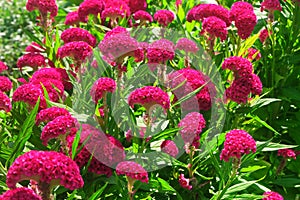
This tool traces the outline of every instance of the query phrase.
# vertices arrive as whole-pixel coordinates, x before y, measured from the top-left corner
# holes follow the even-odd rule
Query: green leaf
[[[241,169],[240,171],[243,172],[253,172],[267,167],[265,166],[260,166],[257,165],[253,166],[249,166]]]
[[[274,102],[281,101],[281,99],[271,98],[261,98],[263,99],[259,99],[254,102],[253,103],[251,106],[251,107],[255,107],[259,108],[265,106],[266,106]]]
[[[162,192],[169,192],[176,193],[177,197],[178,200],[182,200],[182,198],[178,192],[166,181],[165,180],[158,177],[157,180],[160,184],[161,188],[159,188],[159,191]]]
[[[280,178],[276,180],[272,183],[282,186],[287,187],[295,187],[295,186],[300,184],[300,179],[298,178]]]
[[[82,130],[82,126],[79,131],[78,130],[72,144],[72,160],[74,160],[76,156],[76,153],[78,145],[80,141],[80,134]]]
[[[258,116],[253,116],[250,114],[248,114],[247,117],[249,117],[260,123],[262,125],[268,129],[274,132],[275,134],[280,135],[282,135],[278,132],[272,127],[267,123],[259,118]]]
[[[182,6],[179,6],[178,9],[178,17],[181,22],[183,22],[183,21],[185,18],[185,14],[183,9]]]
[[[225,194],[234,193],[245,190],[250,186],[259,181],[257,180],[253,180],[255,181],[249,181],[236,184],[228,188],[228,189]]]
[[[248,49],[252,47],[255,42],[259,37],[259,33],[257,34],[256,34],[250,37],[242,43],[242,45],[238,53],[238,56],[242,56]]]
[[[264,151],[276,151],[280,149],[293,148],[298,147],[298,145],[290,145],[275,143],[269,142],[271,143],[266,144],[268,145],[261,150]],[[265,142],[261,142],[257,141],[257,143],[256,141],[257,145],[259,145]]]
[[[104,186],[103,186],[92,195],[89,199],[90,200],[94,200],[100,196],[103,192],[107,186],[109,184],[107,183],[106,182]]]

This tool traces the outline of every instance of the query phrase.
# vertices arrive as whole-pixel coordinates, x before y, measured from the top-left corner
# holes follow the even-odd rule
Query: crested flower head
[[[215,39],[213,38],[218,37],[223,41],[227,38],[227,34],[228,34],[226,23],[221,19],[217,17],[213,16],[209,17],[208,17],[203,20],[202,29],[201,34],[205,33],[205,32],[209,34],[210,38],[209,36],[210,39]]]
[[[177,156],[179,152],[178,148],[175,143],[174,141],[170,140],[167,140],[163,141],[160,147],[161,147],[161,151],[168,154],[173,157],[176,157]]]
[[[279,156],[283,156],[285,158],[291,158],[296,159],[296,154],[294,150],[290,149],[280,149],[279,148],[278,153],[277,155]]]
[[[55,68],[55,70],[59,73],[62,80],[61,80],[65,90],[71,90],[73,88],[73,84],[71,82],[69,75],[70,73],[70,76],[73,76],[73,78],[76,78],[76,73],[70,70],[67,71],[66,69],[62,68]]]
[[[276,10],[281,11],[282,9],[281,4],[280,6],[280,1],[278,0],[264,0],[261,4],[261,11],[268,10],[270,12],[272,12]]]
[[[138,10],[140,11],[135,12],[133,16],[135,21],[140,20],[142,22],[148,21],[150,24],[153,20],[153,19],[151,15],[147,12],[142,10]]]
[[[90,46],[95,47],[96,45],[96,40],[95,36],[94,36],[88,31],[84,29],[78,28],[70,28],[65,30],[64,30],[61,35],[61,39],[66,43],[78,41],[83,41],[89,44]]]
[[[78,15],[78,11],[72,11],[74,12],[69,12],[66,17],[65,21],[65,25],[70,25],[74,26],[74,25],[78,26],[80,22],[79,16]],[[87,22],[87,17],[86,19],[81,22]]]
[[[175,18],[174,13],[168,10],[158,10],[154,15],[154,20],[158,22],[161,25],[165,27],[167,27]]]
[[[252,61],[255,60],[257,61],[261,59],[261,55],[260,51],[254,48],[250,48],[247,50],[248,54],[247,56],[248,60]]]
[[[128,98],[128,104],[133,108],[135,104],[139,104],[143,106],[147,109],[149,109],[153,106],[158,104],[159,105],[163,107],[165,109],[169,109],[170,105],[170,100],[168,94],[158,87],[150,86],[145,86],[141,88],[139,88],[130,93],[129,97]]]
[[[12,84],[11,80],[7,77],[3,76],[0,76],[0,91],[5,92],[7,92],[11,90],[12,88]]]
[[[131,161],[122,161],[124,162],[120,162],[116,167],[116,171],[117,175],[126,175],[126,176],[136,180],[140,180],[142,182],[148,183],[148,174],[146,170],[139,164],[135,162]]]
[[[11,102],[9,97],[4,93],[0,91],[0,111],[3,110],[6,112],[10,112],[12,108]]]
[[[1,60],[0,63],[0,73],[2,73],[2,72],[7,70],[8,68]]]
[[[181,38],[177,41],[176,48],[176,49],[183,50],[187,53],[196,53],[200,50],[199,49],[197,45],[194,41],[187,38]]]
[[[71,114],[64,108],[54,107],[50,107],[52,108],[47,108],[42,110],[37,114],[36,119],[36,125],[39,125],[41,122],[46,123],[50,122],[51,121],[60,116],[71,116]]]
[[[158,40],[149,45],[147,52],[148,63],[151,64],[158,64],[158,63],[162,64],[169,60],[172,60],[175,56],[175,45],[170,41],[166,39],[161,39],[159,40]]]
[[[253,154],[254,153],[256,152],[256,143],[255,141],[250,134],[243,130],[235,129],[228,132],[225,137],[224,147],[221,153],[220,158],[220,159],[225,161],[228,162],[230,158],[234,158],[239,159],[244,155],[249,154],[251,150]]]
[[[21,69],[26,66],[32,67],[32,68],[36,70],[39,67],[45,67],[46,65],[45,57],[43,55],[36,53],[27,53],[18,59],[17,63],[17,67]]]
[[[253,11],[254,11],[253,5],[247,2],[239,1],[232,4],[234,5],[231,6],[230,13],[230,20],[235,21],[237,20],[239,16],[243,14],[247,10],[252,12]]]
[[[253,67],[250,61],[244,58],[237,56],[231,56],[233,57],[226,58],[223,63],[222,65],[222,69],[228,69],[234,72],[235,77],[237,78],[246,76],[253,73]]]
[[[55,68],[44,68],[40,69],[34,72],[30,80],[30,82],[38,83],[39,82],[43,79],[45,79],[60,80],[58,81],[62,80],[62,79],[59,72],[57,72]]]
[[[24,180],[33,180],[38,182],[42,182],[54,185],[61,185],[68,189],[73,190],[83,187],[84,182],[80,174],[79,168],[73,160],[65,155],[64,154],[52,151],[40,151],[32,150],[18,157],[13,163],[8,170],[6,182],[8,187],[12,189],[16,188],[16,184]]]
[[[0,199],[3,200],[20,200],[18,199],[27,200],[41,200],[43,199],[39,196],[31,189],[23,187],[19,187],[21,188],[18,188],[6,191],[6,192],[1,195],[0,194]]]
[[[47,14],[49,12],[51,16],[51,17],[55,17],[57,15],[58,9],[56,2],[56,0],[46,0],[48,1],[42,0],[28,0],[26,4],[26,9],[30,12],[37,9],[38,10],[43,14]]]
[[[116,0],[105,1],[105,8],[102,13],[101,17],[104,18],[108,17],[109,18],[113,19],[119,17],[123,18],[124,17],[129,17],[131,13],[130,10],[129,5],[128,7],[128,2],[124,1]]]
[[[268,191],[263,193],[264,198],[261,200],[284,200],[284,199],[279,193],[271,191]]]
[[[130,8],[131,13],[134,13],[141,10],[145,11],[147,8],[147,1],[145,0],[129,0],[129,3],[128,4]]]
[[[102,99],[107,92],[113,93],[114,92],[116,88],[116,84],[115,80],[105,77],[101,77],[103,78],[99,78],[93,85],[90,93],[93,99],[93,101],[97,103],[98,101],[98,100]]]
[[[84,0],[80,5],[78,9],[78,14],[80,21],[85,22],[89,14],[96,16],[94,17],[97,17],[99,13],[100,16],[102,12],[105,8],[105,3],[101,0]]]
[[[78,62],[82,62],[85,61],[86,58],[92,54],[92,48],[88,43],[81,41],[77,41],[75,42],[70,42],[66,44],[59,48],[57,53],[57,57],[61,59],[68,56],[69,57],[73,58],[74,60]]]
[[[246,10],[244,13],[238,16],[235,22],[235,26],[237,27],[238,31],[238,35],[243,39],[247,39],[251,34],[255,27],[257,23],[257,18],[254,12]]]
[[[181,187],[186,189],[191,190],[192,189],[192,185],[190,185],[190,179],[184,177],[184,174],[180,174],[179,179],[180,180],[178,180]]]
[[[268,37],[272,34],[272,31],[270,31],[270,34],[268,30],[269,29],[264,29],[260,31],[259,34],[259,38],[262,43],[264,43]]]

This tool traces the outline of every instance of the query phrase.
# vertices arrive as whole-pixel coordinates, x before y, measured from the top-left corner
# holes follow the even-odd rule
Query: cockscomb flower
[[[73,84],[72,84],[70,79],[69,74],[75,78],[76,78],[76,73],[70,70],[66,71],[68,70],[61,68],[55,68],[55,70],[59,73],[62,80],[61,80],[65,90],[71,90],[73,88]]]
[[[180,174],[179,178],[178,182],[179,181],[180,186],[186,189],[191,190],[192,188],[192,186],[188,184],[190,184],[190,179],[184,177],[184,174]]]
[[[21,69],[26,66],[32,67],[35,71],[38,67],[46,67],[46,63],[45,58],[43,55],[36,53],[28,53],[19,58],[17,62],[17,67]]]
[[[234,76],[237,78],[246,76],[253,73],[253,68],[252,63],[248,60],[244,58],[237,56],[231,56],[233,57],[226,58],[223,63],[222,65],[222,69],[228,69],[234,72]]]
[[[257,18],[254,12],[246,10],[243,14],[239,15],[235,21],[235,26],[237,27],[238,31],[238,35],[243,39],[247,39],[251,34],[255,27],[257,23]]]
[[[124,18],[126,16],[126,12],[124,12],[121,8],[117,7],[108,7],[110,8],[105,8],[102,12],[101,17],[105,20],[107,18],[111,19],[110,20],[114,21],[118,18]]]
[[[114,92],[116,88],[116,84],[115,80],[110,78],[104,77],[100,78],[93,84],[93,85],[91,89],[90,94],[92,97],[93,101],[97,103],[97,102],[105,96],[107,92],[113,93]]]
[[[37,126],[42,122],[46,124],[47,123],[51,121],[60,116],[71,116],[71,114],[64,108],[54,107],[50,107],[52,108],[47,108],[42,110],[37,114],[36,119],[36,124]]]
[[[265,43],[266,39],[272,34],[272,31],[270,31],[270,34],[268,30],[269,29],[264,29],[260,31],[259,34],[259,38],[262,43]]]
[[[176,49],[182,50],[186,52],[187,53],[196,53],[200,50],[199,49],[197,45],[194,41],[187,38],[182,38],[178,40],[176,45]]]
[[[97,158],[93,157],[88,168],[88,171],[92,173],[94,173],[100,175],[106,175],[108,177],[112,176],[113,172],[111,168],[100,162]]]
[[[102,13],[101,17],[104,18],[105,18],[104,14],[105,15],[109,14],[111,16],[106,16],[112,18],[110,19],[115,19],[117,17],[129,17],[131,13],[130,10],[129,5],[128,7],[128,2],[124,1],[116,0],[105,1],[105,8]]]
[[[34,72],[30,80],[30,82],[39,83],[43,78],[44,80],[47,79],[57,80],[61,81],[62,79],[59,72],[57,72],[55,68],[43,68],[41,69],[40,69]]]
[[[170,41],[166,39],[161,39],[159,40],[158,40],[149,45],[147,52],[148,63],[151,64],[164,64],[166,61],[171,60],[175,57],[175,45]]]
[[[0,194],[0,199],[3,200],[20,200],[18,199],[27,200],[41,200],[43,199],[39,196],[31,189],[23,187],[19,187],[21,188],[18,188],[6,191],[6,192],[1,195]]]
[[[205,32],[209,34],[209,38],[210,40],[214,40],[214,38],[218,37],[223,41],[227,38],[227,34],[228,34],[226,23],[224,21],[217,17],[212,16],[204,19],[202,25],[202,29],[201,34],[204,34]]]
[[[55,17],[57,15],[58,9],[56,2],[56,0],[50,0],[44,1],[46,0],[28,0],[26,4],[26,9],[30,12],[36,9],[40,11],[40,13],[44,15],[48,13],[49,12],[51,17]]]
[[[143,25],[148,22],[151,23],[153,20],[152,16],[147,12],[142,10],[138,10],[140,11],[135,12],[133,16],[134,20],[137,20],[135,21],[139,20],[141,25]]]
[[[257,61],[261,59],[261,55],[260,51],[254,48],[250,48],[247,50],[248,56],[247,54],[247,59],[250,61],[256,60]]]
[[[248,154],[249,154],[251,150],[253,154],[254,153],[256,152],[256,143],[255,141],[250,134],[243,130],[235,129],[228,132],[225,137],[224,147],[221,153],[220,158],[220,159],[225,161],[228,162],[230,158],[240,159],[241,157],[242,156]]]
[[[203,87],[196,95],[195,93],[195,98],[191,98],[191,99],[184,102],[183,101],[182,107],[186,110],[195,110],[193,109],[202,110],[209,110],[211,107],[212,98],[214,98],[215,94],[215,86],[211,83],[206,84],[208,85],[202,86],[208,81],[208,77],[207,77],[201,72],[200,71],[188,68],[184,68],[184,69],[179,70],[172,73],[168,75],[169,85],[169,87],[173,89],[176,88],[173,92],[175,95],[176,99],[182,98],[183,97],[203,86]],[[197,101],[196,105],[193,101]],[[181,85],[179,88],[177,87]]]
[[[48,184],[52,186],[61,185],[68,189],[73,190],[83,187],[84,182],[80,174],[79,168],[73,160],[65,155],[64,154],[52,151],[38,151],[32,150],[18,157],[13,163],[8,170],[6,182],[8,187],[12,189],[16,188],[16,184],[24,180],[33,180],[39,183],[44,183]]]
[[[141,182],[148,183],[148,174],[146,170],[139,164],[135,162],[131,161],[122,161],[124,162],[120,162],[116,167],[116,171],[117,175],[126,175],[126,176],[131,178],[135,180],[140,180]]]
[[[205,128],[206,124],[206,122],[202,114],[201,114],[197,112],[192,112],[188,114],[182,119],[180,121],[178,124],[178,128],[183,128],[179,131],[182,137],[185,144],[189,144],[191,145],[195,138],[195,137],[199,136],[202,132],[202,129]]]
[[[175,18],[174,13],[168,10],[158,10],[154,15],[154,20],[158,22],[161,25],[165,27],[167,27]]]
[[[95,47],[96,45],[96,40],[95,36],[94,36],[88,31],[84,29],[78,28],[70,28],[65,30],[64,30],[61,35],[61,39],[66,43],[78,41],[83,41],[89,44],[90,46]]]
[[[272,191],[268,191],[263,193],[264,198],[261,200],[284,200],[284,198],[278,193]]]
[[[182,0],[176,0],[175,4],[177,8],[181,5],[182,5]]]
[[[47,124],[43,129],[41,135],[41,139],[43,143],[45,146],[47,145],[49,140],[55,138],[60,138],[61,140],[65,140],[66,136],[70,133],[71,128],[75,128],[78,127],[78,121],[74,118],[69,115],[65,116],[59,116],[57,117],[53,120],[48,123]]]
[[[39,43],[33,42],[25,48],[25,51],[31,53],[40,53],[46,50],[45,49],[45,48],[38,44]]]
[[[128,32],[126,28],[119,26],[117,27],[116,27],[109,31],[104,35],[104,39],[107,39],[114,35],[123,34],[124,34],[129,37],[130,36],[130,32],[129,31]]]
[[[80,20],[78,15],[78,11],[72,11],[74,12],[69,12],[66,16],[65,23],[64,21],[65,25],[79,26],[79,24],[81,20]],[[87,17],[83,20],[81,21],[85,23],[86,21],[87,23]]]
[[[279,148],[278,153],[277,155],[279,156],[283,156],[285,158],[291,158],[296,159],[296,154],[294,150],[290,149],[280,149]]]
[[[129,0],[128,4],[130,8],[131,13],[136,13],[136,12],[141,10],[145,11],[147,8],[147,4],[146,0]]]
[[[86,58],[91,55],[93,50],[91,46],[87,43],[82,41],[79,41],[75,42],[70,42],[66,44],[59,48],[57,53],[57,57],[61,59],[68,56],[69,57],[73,58],[77,63],[77,64],[82,62],[85,61]]]
[[[6,112],[10,112],[12,108],[11,102],[9,97],[4,93],[0,91],[0,110],[4,110]]]
[[[30,83],[19,86],[16,90],[15,90],[12,97],[12,101],[15,102],[19,102],[19,101],[27,103],[29,106],[33,108],[36,104],[39,98],[40,98],[40,107],[39,105],[40,110],[45,108],[47,107],[45,97],[44,99],[43,92],[39,86]]]
[[[135,104],[139,104],[145,107],[147,110],[151,108],[152,106],[157,105],[157,104],[161,106],[165,109],[169,109],[170,105],[170,100],[168,94],[165,92],[160,88],[152,86],[145,86],[141,88],[139,88],[130,93],[129,97],[128,98],[128,104],[133,108]]]
[[[8,70],[8,68],[1,60],[0,63],[0,73],[2,73],[4,71]]]
[[[229,15],[230,13],[230,20],[232,21],[236,21],[240,15],[241,15],[246,11],[248,10],[249,11],[253,12],[254,10],[253,5],[247,2],[240,1],[233,3],[233,5],[231,7]]]
[[[12,88],[12,84],[11,80],[7,77],[3,76],[0,76],[0,91],[5,92],[7,92],[11,90]]]
[[[80,5],[78,9],[78,14],[80,21],[85,22],[89,14],[96,16],[94,17],[97,17],[99,13],[100,16],[102,12],[105,8],[105,3],[101,0],[84,0]]]
[[[168,154],[173,157],[176,157],[177,156],[179,152],[178,148],[175,143],[174,141],[170,140],[165,140],[165,142],[164,140],[160,146],[161,147],[161,151]]]
[[[278,0],[264,0],[261,4],[261,11],[267,10],[271,12],[275,11],[276,10],[281,11],[282,9],[281,4],[280,6],[280,1]]]

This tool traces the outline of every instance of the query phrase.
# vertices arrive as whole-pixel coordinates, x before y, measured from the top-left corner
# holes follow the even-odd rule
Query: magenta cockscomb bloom
[[[16,184],[24,180],[33,180],[39,183],[43,182],[51,185],[52,187],[59,184],[71,190],[79,189],[79,188],[83,187],[84,182],[80,174],[79,168],[73,160],[65,155],[64,154],[52,151],[38,151],[32,150],[17,158],[10,167],[8,171],[7,176],[6,182],[8,187],[12,189],[16,188]]]
[[[39,82],[43,79],[48,79],[57,80],[61,81],[62,79],[59,72],[57,72],[55,68],[44,68],[40,69],[38,71],[34,72],[30,80],[30,82],[38,83]]]
[[[229,15],[230,13],[230,20],[232,21],[236,21],[240,15],[242,15],[245,11],[249,11],[253,12],[254,10],[253,5],[247,2],[240,1],[233,3],[233,5],[231,7]]]
[[[50,107],[52,108],[47,108],[43,110],[42,110],[37,114],[36,119],[36,125],[38,125],[42,122],[46,124],[47,123],[51,121],[60,116],[71,116],[71,114],[64,108],[54,107]]]
[[[6,112],[10,112],[12,108],[11,102],[9,97],[4,93],[0,91],[0,110],[4,110]]]
[[[220,158],[220,159],[225,161],[228,162],[230,158],[240,159],[241,157],[242,156],[248,154],[249,154],[251,150],[253,154],[254,153],[256,152],[256,143],[255,141],[250,134],[243,130],[235,129],[228,132],[225,137],[224,147],[221,153]]]
[[[161,151],[168,154],[173,157],[176,157],[177,156],[179,152],[178,148],[175,143],[174,141],[170,140],[165,140],[165,142],[164,140],[160,146],[161,147]]]
[[[23,187],[19,187],[21,188],[18,188],[6,191],[6,192],[1,195],[0,196],[0,200],[41,200],[43,199],[39,196],[31,189]]]
[[[260,51],[254,48],[250,48],[247,50],[248,56],[247,54],[247,59],[251,61],[255,60],[257,61],[261,59],[261,55]]]
[[[270,12],[272,12],[276,10],[281,11],[282,9],[281,4],[280,6],[280,1],[278,0],[264,0],[261,4],[261,11],[268,10]]]
[[[181,128],[183,128],[179,131],[182,137],[185,144],[187,144],[191,145],[196,137],[201,135],[200,134],[202,133],[202,129],[205,128],[206,124],[206,122],[202,114],[201,114],[197,112],[192,112],[188,114],[178,123],[178,127]]]
[[[11,81],[8,77],[2,76],[0,76],[0,91],[5,92],[7,92],[11,90],[12,89],[12,85],[13,85]]]
[[[0,73],[2,73],[4,71],[8,70],[8,68],[1,60],[0,63]]]
[[[130,32],[129,31],[128,32],[126,28],[119,26],[117,27],[116,27],[109,31],[104,35],[104,39],[107,39],[111,37],[112,36],[120,34],[124,34],[129,37],[130,36]]]
[[[80,21],[85,22],[89,14],[96,16],[94,17],[97,17],[99,13],[100,16],[102,12],[105,8],[105,3],[101,0],[84,0],[80,5],[78,9],[78,14]]]
[[[175,18],[175,17],[174,13],[168,10],[158,10],[154,15],[154,20],[158,22],[161,26],[167,27]]]
[[[78,41],[83,41],[89,44],[90,46],[95,47],[96,45],[96,37],[94,36],[88,31],[84,29],[80,28],[71,28],[64,30],[61,35],[61,39],[66,43]]]
[[[181,187],[186,189],[191,190],[192,189],[192,185],[190,185],[190,179],[184,177],[184,174],[180,174],[179,179],[180,180],[178,180]]]
[[[101,17],[105,20],[107,18],[108,18],[112,20],[116,20],[118,18],[124,18],[126,16],[126,12],[120,8],[116,7],[108,7],[110,8],[105,8],[102,12]]]
[[[170,100],[168,94],[165,92],[160,88],[152,86],[144,86],[146,87],[139,88],[130,93],[129,97],[128,98],[128,104],[133,108],[135,104],[139,104],[143,106],[147,109],[149,109],[153,106],[158,104],[159,105],[163,107],[165,109],[169,109],[170,107]]]
[[[39,108],[42,109],[46,108],[47,107],[45,98],[44,97],[42,89],[38,86],[30,83],[19,86],[16,90],[15,90],[12,97],[12,101],[17,102],[19,101],[27,103],[29,106],[33,108],[36,104],[39,98],[40,98],[40,104]]]
[[[283,156],[285,158],[292,158],[296,160],[296,154],[294,150],[290,149],[280,149],[279,151],[278,149],[278,154],[276,155],[281,156]]]
[[[237,78],[246,76],[253,73],[253,68],[252,63],[248,60],[244,58],[237,56],[231,56],[233,57],[226,58],[223,63],[222,65],[222,69],[228,69],[234,72],[235,77]]]
[[[116,167],[116,171],[117,175],[126,175],[126,176],[136,180],[140,180],[142,182],[148,183],[148,174],[146,170],[139,164],[135,162],[131,161],[122,161],[124,162],[120,162]]]
[[[264,198],[261,200],[284,200],[284,199],[279,193],[271,191],[268,191],[263,193]]]
[[[208,77],[207,77],[201,72],[200,71],[188,68],[184,68],[184,69],[179,70],[172,73],[168,75],[169,85],[169,87],[173,89],[178,88],[172,92],[175,94],[176,99],[179,99],[203,86],[208,80]],[[209,83],[205,86],[196,94],[194,100],[192,97],[191,99],[184,102],[183,101],[182,107],[186,110],[192,110],[196,109],[197,110],[209,110],[211,107],[211,102],[215,95],[215,86],[211,83]],[[197,104],[193,103],[193,101],[199,102]],[[182,85],[179,87],[177,86]]]
[[[61,68],[55,68],[55,69],[60,75],[62,79],[62,83],[64,87],[65,90],[71,90],[73,88],[73,84],[72,84],[70,79],[69,74],[75,78],[76,78],[76,73],[70,70],[66,71],[68,70]]]
[[[231,22],[231,21],[229,18],[229,10],[228,10],[223,7],[219,5],[213,4],[199,4],[190,10],[187,15],[187,20],[191,22],[191,21],[195,20],[199,21],[203,21],[205,18],[212,17],[212,16],[217,17],[226,23],[226,27],[230,26]]]
[[[161,39],[159,40],[158,40],[149,45],[147,52],[148,63],[151,64],[163,64],[169,60],[172,60],[175,56],[175,45],[170,41],[166,39]]]
[[[153,20],[152,16],[147,12],[142,10],[138,10],[140,11],[135,12],[133,16],[134,20],[140,20],[140,24],[145,24],[147,22],[151,23]]]
[[[269,37],[272,33],[272,31],[270,31],[270,34],[268,30],[269,29],[264,29],[262,30],[261,30],[259,34],[259,38],[262,43],[266,43],[264,42],[268,39],[266,38],[270,38]]]
[[[26,9],[30,12],[37,9],[38,10],[39,10],[41,14],[45,15],[49,12],[51,17],[55,17],[57,15],[58,9],[56,2],[56,0],[46,0],[48,1],[42,0],[28,0],[26,5]]]
[[[74,12],[69,12],[66,16],[65,23],[64,21],[65,25],[75,26],[79,26],[79,24],[81,21],[79,18],[78,13],[78,11],[72,11]],[[87,17],[83,20],[82,21],[82,22],[86,23],[87,21]]]
[[[238,31],[238,35],[243,39],[247,39],[251,34],[255,27],[257,23],[257,18],[254,12],[252,11],[248,11],[248,10],[243,13],[244,14],[239,15],[235,21],[235,26],[237,27]]]
[[[214,38],[218,37],[223,41],[227,38],[227,34],[228,34],[226,23],[224,21],[217,17],[211,16],[212,17],[208,17],[203,20],[202,29],[201,34],[208,33],[209,35],[209,39],[214,40]]]
[[[114,92],[116,88],[116,84],[115,80],[110,78],[104,77],[100,78],[93,84],[93,85],[91,89],[90,93],[94,102],[98,103],[98,100],[102,99],[106,94],[108,92],[112,93]]]
[[[194,41],[187,38],[182,38],[178,40],[176,45],[176,49],[182,50],[186,52],[187,53],[196,53],[200,50],[199,49],[197,45]]]
[[[41,139],[44,145],[47,146],[49,140],[55,138],[61,138],[62,141],[70,132],[71,128],[75,128],[78,127],[78,121],[74,118],[69,115],[66,116],[61,116],[57,117],[52,121],[49,122],[43,129],[41,135]]]
[[[93,157],[89,166],[88,171],[92,173],[94,173],[100,175],[106,175],[108,177],[112,176],[113,172],[111,168],[100,162],[97,158]]]
[[[19,58],[17,62],[17,67],[21,69],[26,66],[32,67],[35,71],[38,67],[46,67],[46,63],[45,58],[43,55],[36,53],[28,53]]]
[[[39,43],[33,42],[25,48],[25,51],[31,53],[40,53],[45,51],[45,48],[38,44]]]
[[[70,57],[74,59],[75,61],[80,63],[84,61],[85,61],[86,58],[91,55],[93,50],[91,46],[87,43],[82,41],[79,41],[75,42],[70,42],[66,44],[59,48],[57,53],[57,57],[61,59],[65,57]]]
[[[129,0],[128,4],[130,8],[131,13],[136,13],[136,12],[141,10],[145,11],[147,8],[147,4],[146,0]]]
[[[103,18],[108,17],[112,19],[116,19],[117,17],[121,17],[121,18],[125,17],[129,17],[131,13],[130,10],[129,5],[128,7],[128,2],[124,1],[116,0],[111,0],[106,2],[105,3],[105,8],[102,13],[101,17]]]

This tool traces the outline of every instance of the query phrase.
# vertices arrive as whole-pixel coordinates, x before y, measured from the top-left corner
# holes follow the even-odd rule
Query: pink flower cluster
[[[71,116],[69,112],[66,109],[57,107],[50,107],[52,108],[47,108],[43,110],[42,110],[37,114],[36,119],[36,123],[37,127],[42,122],[46,124],[47,123],[51,121],[60,116]]]
[[[224,147],[221,153],[220,158],[220,159],[225,161],[228,162],[230,158],[233,158],[240,159],[242,155],[249,154],[251,150],[254,154],[256,151],[256,143],[255,141],[250,134],[243,130],[235,129],[228,132],[225,137]]]
[[[83,187],[84,182],[80,174],[79,168],[73,160],[65,155],[64,154],[52,151],[38,151],[32,150],[17,158],[10,167],[8,171],[7,176],[6,182],[8,187],[12,189],[16,188],[17,183],[23,180],[34,180],[38,182],[44,182],[49,184],[58,181],[58,184],[63,186],[68,189],[73,190]]]
[[[254,29],[254,26],[255,28],[257,22],[257,18],[254,12],[253,6],[250,4],[246,2],[235,2],[232,6],[230,12],[230,16],[231,20],[235,22],[235,26],[236,26],[238,30],[238,35],[241,37],[239,38],[245,39],[249,37]]]
[[[85,22],[87,18],[90,14],[95,16],[96,17],[97,17],[99,13],[100,16],[102,12],[105,8],[105,4],[103,0],[84,0],[80,5],[78,9],[78,16],[80,20],[80,21]]]
[[[38,9],[42,15],[46,15],[49,12],[52,17],[55,17],[57,15],[58,9],[56,2],[56,0],[46,0],[48,1],[42,0],[28,0],[26,5],[26,9],[30,12],[36,9]]]
[[[272,12],[276,10],[281,11],[282,9],[281,4],[280,6],[280,1],[278,0],[264,0],[261,4],[261,11],[268,10],[270,12]]]
[[[78,41],[74,42],[71,42],[67,43],[58,49],[57,56],[57,57],[61,59],[68,56],[69,57],[73,58],[75,60],[76,64],[84,62],[86,58],[92,54],[92,47],[87,43],[83,41]],[[85,0],[84,2],[86,2]]]
[[[153,19],[151,15],[147,12],[142,10],[138,10],[140,11],[135,12],[133,16],[134,20],[140,20],[140,24],[144,24],[143,23],[148,21],[150,24],[153,20]]]
[[[237,56],[231,56],[233,57],[226,58],[223,63],[222,65],[222,69],[228,69],[234,72],[234,76],[237,78],[243,77],[253,73],[253,67],[250,61],[244,58]]]
[[[70,28],[65,30],[64,30],[61,35],[61,39],[66,43],[78,41],[83,41],[89,44],[90,46],[95,47],[96,45],[96,40],[95,36],[94,36],[88,31],[84,29],[78,28]]]
[[[7,77],[3,76],[0,76],[0,91],[5,92],[9,92],[12,88],[12,84],[11,80]]]
[[[179,178],[179,182],[180,186],[186,189],[191,190],[192,188],[192,186],[188,184],[190,184],[190,179],[184,177],[184,174],[180,174]]]
[[[202,133],[202,129],[205,128],[206,124],[206,122],[202,114],[201,114],[197,112],[192,112],[188,114],[178,123],[178,127],[182,129],[179,131],[184,142],[187,146],[193,145],[195,148],[198,148],[200,144],[199,145],[200,134]]]
[[[261,200],[284,200],[284,199],[279,193],[271,191],[268,191],[263,193],[264,198]]]
[[[126,175],[126,176],[136,180],[140,180],[142,182],[148,183],[148,174],[146,170],[139,164],[135,162],[131,161],[122,161],[124,162],[120,162],[116,167],[116,171],[117,175]]]
[[[66,17],[65,21],[65,25],[70,25],[75,26],[73,25],[79,26],[80,21],[81,21],[78,15],[78,11],[72,11],[74,12],[69,12]],[[86,17],[83,21],[82,19],[82,22],[87,22],[87,21]]]
[[[46,60],[44,56],[38,53],[27,53],[18,59],[17,63],[17,67],[21,69],[26,66],[28,66],[36,70],[39,68],[37,67],[46,67]]]
[[[175,143],[174,141],[170,140],[167,140],[163,141],[160,147],[161,147],[161,151],[168,154],[173,157],[176,157],[177,156],[179,152],[178,148]]]
[[[194,53],[194,54],[198,52],[199,50],[198,46],[197,45],[194,41],[187,38],[181,38],[177,41],[176,48],[176,49],[185,51],[187,53]]]
[[[42,198],[36,194],[35,193],[34,191],[28,188],[23,187],[19,187],[21,188],[18,188],[6,191],[6,192],[1,195],[0,196],[0,200],[42,200]]]
[[[130,93],[130,94],[128,98],[128,104],[133,108],[135,104],[139,104],[143,106],[147,109],[149,109],[153,106],[158,104],[158,105],[162,106],[166,110],[170,108],[170,100],[168,94],[165,92],[160,88],[152,86],[145,86],[141,88],[139,88]]]
[[[266,39],[272,34],[272,31],[270,31],[270,34],[268,30],[269,29],[264,29],[262,30],[261,30],[259,34],[259,38],[262,43],[265,43]]]
[[[254,48],[250,48],[247,50],[248,53],[247,57],[249,61],[257,60],[255,61],[257,61],[261,59],[261,53],[259,52],[260,51]]]
[[[179,70],[172,73],[168,76],[169,83],[169,87],[172,88],[177,88],[176,90],[173,91],[177,100],[183,97],[197,89],[201,87],[207,82],[208,78],[201,72],[197,70],[186,68]],[[201,89],[196,95],[195,97],[183,102],[182,107],[183,109],[192,111],[193,110],[209,110],[211,107],[211,101],[215,94],[215,86],[211,83],[209,83]],[[177,87],[180,85],[182,85],[182,86],[178,88]],[[183,82],[187,82],[183,84],[182,84]],[[198,102],[199,103],[194,103],[194,102]]]
[[[147,8],[147,1],[145,0],[129,0],[128,4],[130,8],[131,13],[135,13],[141,10],[145,11]]]
[[[4,93],[1,91],[0,92],[0,110],[4,110],[6,112],[10,112],[12,108],[11,102],[9,97]]]
[[[213,40],[217,37],[218,37],[223,41],[227,38],[228,32],[227,30],[226,23],[218,17],[212,16],[204,19],[202,25],[202,29],[201,34],[208,33],[210,37],[209,36],[209,40]]]
[[[175,45],[170,41],[166,39],[161,39],[154,42],[148,46],[147,53],[148,63],[151,64],[159,64],[157,63],[163,64],[169,60],[172,60],[175,56]]]
[[[102,12],[101,17],[104,19],[108,17],[109,18],[112,20],[119,18],[129,17],[131,13],[130,11],[130,7],[128,6],[128,2],[120,0],[111,0],[105,2],[105,8]]]
[[[4,71],[8,70],[8,68],[1,60],[0,63],[0,73],[2,73]]]
[[[173,13],[174,12],[172,12],[168,10],[158,10],[154,15],[154,20],[158,22],[161,26],[166,27],[173,21],[175,17]]]
[[[91,89],[90,94],[91,95],[94,102],[96,103],[105,96],[107,92],[113,93],[114,92],[116,88],[116,84],[115,80],[114,80],[110,78],[105,77],[101,77],[94,83]]]
[[[285,158],[291,158],[296,159],[296,154],[294,150],[290,149],[280,149],[279,151],[278,149],[278,154],[276,155],[280,156],[283,156]]]

